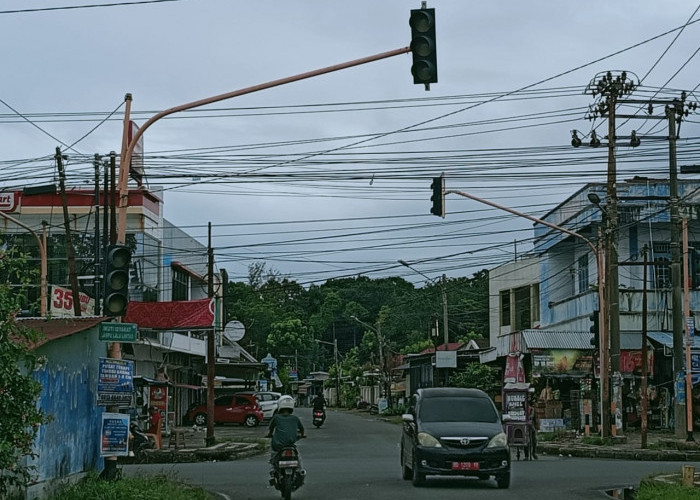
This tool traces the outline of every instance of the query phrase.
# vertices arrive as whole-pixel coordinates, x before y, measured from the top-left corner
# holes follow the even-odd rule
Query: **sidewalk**
[[[563,436],[556,441],[546,442],[539,441],[537,446],[539,455],[554,455],[608,459],[616,459],[654,461],[669,461],[700,462],[700,433],[696,433],[695,442],[687,442],[685,438],[676,437],[671,431],[648,431],[647,436],[647,448],[641,449],[641,434],[639,430],[628,430],[621,436],[614,437],[611,445],[593,444],[584,444],[584,438],[570,434]]]
[[[268,449],[268,439],[264,438],[268,430],[265,422],[253,428],[235,425],[216,425],[214,431],[215,444],[207,447],[206,440],[206,428],[176,427],[170,436],[163,436],[161,450],[146,450],[143,459],[139,461],[136,457],[120,457],[120,462],[125,464],[132,463],[184,463],[206,461],[228,461],[262,453]],[[176,434],[180,434],[180,443],[176,442]]]

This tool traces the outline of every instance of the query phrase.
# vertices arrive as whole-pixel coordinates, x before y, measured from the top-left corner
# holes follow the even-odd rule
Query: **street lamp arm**
[[[576,232],[548,222],[528,214],[523,213],[496,203],[473,195],[468,193],[456,190],[446,190],[445,195],[450,193],[459,195],[473,200],[513,214],[517,216],[522,217],[580,239],[584,241],[590,248],[594,255],[598,255],[598,250],[594,244],[588,239],[582,235]]]
[[[40,307],[40,313],[42,317],[46,316],[47,284],[47,253],[44,245],[37,233],[28,226],[17,219],[1,211],[0,212],[0,216],[16,224],[30,232],[34,237],[37,243],[40,254],[41,275],[40,278],[40,297],[41,302]]]

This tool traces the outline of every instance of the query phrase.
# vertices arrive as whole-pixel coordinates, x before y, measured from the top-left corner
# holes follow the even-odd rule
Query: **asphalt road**
[[[498,490],[494,481],[479,481],[468,479],[430,478],[426,487],[416,488],[408,481],[401,480],[398,445],[401,427],[365,414],[360,415],[329,411],[327,420],[321,430],[311,426],[309,408],[299,408],[297,412],[307,428],[308,437],[299,444],[307,474],[306,484],[292,495],[295,499],[369,500],[374,499],[462,499],[466,496],[481,499],[588,499],[605,498],[604,491],[638,484],[642,478],[656,472],[680,472],[682,462],[651,462],[583,459],[541,456],[537,461],[513,462],[511,487],[507,490]],[[236,461],[162,465],[136,465],[123,467],[127,475],[143,473],[152,474],[164,472],[215,493],[224,499],[280,499],[279,491],[268,485],[268,455],[261,455]],[[239,431],[248,435],[264,436],[267,429],[263,426]]]

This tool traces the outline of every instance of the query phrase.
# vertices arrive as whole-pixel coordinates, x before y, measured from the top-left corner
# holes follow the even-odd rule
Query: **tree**
[[[5,278],[0,286],[0,413],[2,420],[0,427],[0,497],[6,498],[14,487],[27,485],[36,468],[26,464],[24,457],[36,457],[33,446],[40,425],[49,421],[48,417],[36,405],[42,389],[41,384],[32,377],[32,373],[40,364],[40,360],[31,348],[39,341],[39,334],[21,327],[16,320],[16,316],[22,308],[24,294],[12,287],[9,283],[19,283],[25,286],[32,276],[21,271],[25,262],[24,256],[12,250],[6,251],[0,249],[0,277]]]
[[[491,395],[496,391],[499,386],[497,379],[498,370],[487,365],[476,363],[470,363],[462,370],[453,373],[450,377],[450,385],[455,387],[478,388]]]

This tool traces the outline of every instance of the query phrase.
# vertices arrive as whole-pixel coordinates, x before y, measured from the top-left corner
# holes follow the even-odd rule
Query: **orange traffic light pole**
[[[325,74],[410,52],[410,46],[390,51],[311,71],[226,93],[202,99],[170,108],[160,112],[149,119],[140,127],[126,147],[121,147],[124,153],[120,159],[119,182],[120,191],[119,198],[118,242],[123,244],[125,240],[126,210],[128,202],[128,194],[127,181],[132,155],[139,140],[150,126],[160,119],[172,114],[248,94]],[[127,93],[127,99],[131,101],[131,95]]]

